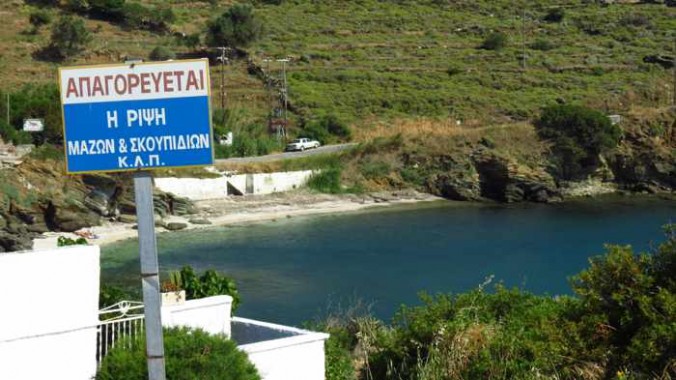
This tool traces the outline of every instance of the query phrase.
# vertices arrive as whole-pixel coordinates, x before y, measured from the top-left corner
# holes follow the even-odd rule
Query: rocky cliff
[[[97,174],[78,176],[65,176],[61,161],[29,159],[18,167],[0,170],[0,252],[32,249],[32,239],[42,233],[49,231],[72,232],[101,223],[105,219],[135,222],[135,209],[132,179],[129,175],[113,175]],[[195,213],[195,208],[189,200],[156,190],[154,194],[154,210],[160,219],[168,215],[183,215]]]

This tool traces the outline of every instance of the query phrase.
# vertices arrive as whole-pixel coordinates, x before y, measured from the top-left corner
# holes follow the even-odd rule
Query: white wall
[[[306,184],[313,172],[310,169],[305,171],[286,172],[255,174],[254,177],[254,194],[267,194],[292,190],[303,186]]]
[[[325,380],[325,357],[324,344],[329,335],[324,333],[318,333],[286,326],[235,317],[233,321],[248,324],[254,327],[286,331],[297,335],[283,338],[242,345],[238,347],[248,354],[249,358],[257,368],[263,380],[287,380],[291,379],[308,380]]]
[[[168,177],[166,178],[154,178],[155,184],[160,190],[193,200],[204,200],[225,198],[228,194],[227,189],[227,177],[202,179],[196,178],[180,178]]]
[[[96,372],[96,327],[98,320],[99,272],[99,246],[75,246],[39,252],[7,253],[0,254],[0,298],[2,305],[0,312],[0,379],[22,380],[53,379],[86,380],[91,378]]]
[[[155,178],[155,185],[163,191],[193,200],[204,200],[225,198],[228,194],[227,185],[230,184],[244,194],[271,194],[271,193],[288,191],[305,186],[313,172],[312,170],[302,171],[269,173],[251,174],[240,174],[208,179],[188,178],[176,178],[172,177],[160,178]],[[253,187],[252,192],[247,191],[247,175],[253,178]]]
[[[162,325],[166,327],[183,326],[195,328],[200,328],[211,334],[224,334],[228,337],[230,337],[231,328],[230,323],[231,316],[232,296],[222,295],[187,301],[182,305],[162,306],[161,311]]]
[[[310,169],[305,171],[266,173],[253,174],[253,194],[271,194],[271,193],[288,191],[305,186],[313,173]],[[244,192],[246,191],[246,180],[247,174],[233,175],[229,177],[229,182],[236,188]]]

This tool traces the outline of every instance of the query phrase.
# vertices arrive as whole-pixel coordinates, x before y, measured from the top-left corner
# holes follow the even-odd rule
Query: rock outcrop
[[[501,156],[483,146],[479,146],[465,159],[450,155],[437,157],[433,160],[433,169],[425,185],[430,193],[454,200],[469,201],[491,200],[501,202],[522,202],[526,201],[543,203],[560,201],[561,195],[552,176],[542,169],[535,169],[520,165],[512,160]]]
[[[32,248],[32,240],[40,234],[49,231],[72,232],[98,224],[105,218],[131,222],[135,221],[135,209],[132,179],[126,174],[112,175],[101,174],[77,176],[64,176],[61,162],[50,160],[28,160],[16,168],[2,170],[0,173],[3,186],[0,190],[0,251],[28,250]],[[190,200],[158,191],[154,195],[155,212],[162,217],[169,215],[187,215],[196,213],[196,209]]]
[[[608,165],[612,171],[618,185],[627,190],[638,192],[660,193],[676,191],[676,120],[676,107],[663,112],[646,119],[642,119],[637,117],[629,118],[630,127],[626,128],[624,140],[618,149],[607,157]]]

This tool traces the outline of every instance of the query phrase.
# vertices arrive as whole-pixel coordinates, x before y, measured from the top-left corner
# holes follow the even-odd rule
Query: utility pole
[[[228,47],[218,47],[221,54],[217,59],[221,64],[221,81],[220,88],[221,104],[221,108],[223,116],[223,121],[222,119],[223,125],[225,122],[225,106],[226,102],[225,79],[225,68],[224,70],[225,63],[229,60],[228,57],[231,49]]]
[[[282,62],[282,87],[281,94],[282,92],[283,113],[284,123],[283,127],[279,131],[280,136],[286,136],[286,127],[288,124],[288,87],[286,73],[286,64],[290,60],[285,58],[286,59],[278,59],[277,62]]]

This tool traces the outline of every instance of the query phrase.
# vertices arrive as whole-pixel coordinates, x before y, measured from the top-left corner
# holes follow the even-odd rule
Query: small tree
[[[507,35],[500,32],[496,32],[489,35],[483,42],[481,46],[482,49],[491,50],[500,50],[506,46],[508,39]]]
[[[121,22],[124,18],[124,11],[125,0],[89,0],[89,9],[92,15],[105,20]]]
[[[175,54],[172,50],[167,47],[163,46],[157,46],[151,51],[149,55],[149,59],[153,61],[161,61],[173,59],[175,58]]]
[[[32,12],[29,16],[29,21],[36,31],[42,26],[47,24],[51,22],[51,15],[48,11],[44,10],[39,10]]]
[[[545,15],[544,20],[547,22],[553,23],[557,23],[562,21],[565,15],[565,12],[563,8],[553,8],[548,11],[549,12]]]
[[[220,16],[210,22],[208,26],[207,43],[211,46],[220,46],[243,47],[248,45],[259,38],[262,32],[262,24],[255,17],[252,6],[246,4],[235,4]]]
[[[583,172],[587,168],[595,167],[598,163],[599,155],[617,146],[621,133],[620,128],[612,124],[607,116],[600,112],[585,107],[572,105],[556,105],[545,108],[540,118],[536,123],[537,132],[540,137],[553,143],[553,152],[564,179],[572,179]]]
[[[64,16],[55,24],[52,30],[50,48],[61,58],[65,58],[70,57],[79,53],[83,50],[91,38],[89,33],[86,28],[83,19],[78,17]]]
[[[88,12],[90,7],[89,2],[88,0],[68,0],[66,4],[67,9],[73,12],[80,13],[84,13]]]

